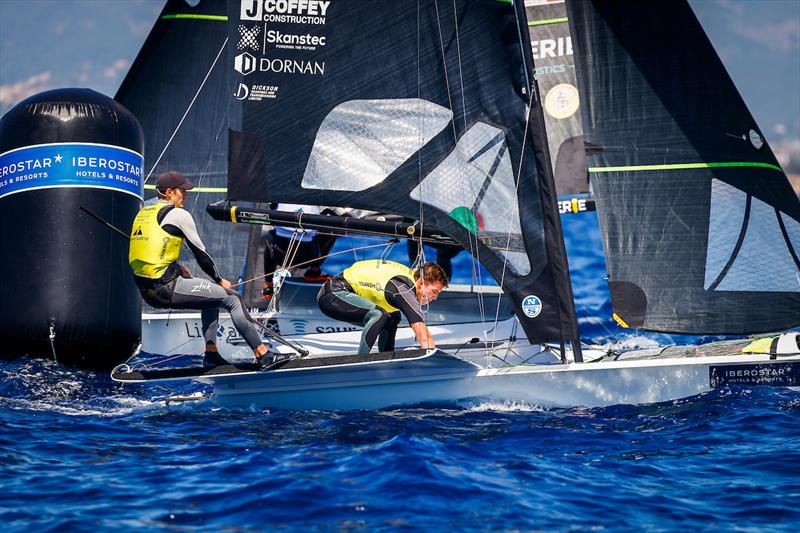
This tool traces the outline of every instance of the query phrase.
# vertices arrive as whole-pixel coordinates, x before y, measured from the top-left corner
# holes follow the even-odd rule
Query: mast
[[[578,327],[567,256],[557,197],[556,181],[551,161],[547,127],[541,95],[537,79],[527,22],[523,3],[515,3],[520,33],[520,40],[523,47],[523,56],[530,74],[528,78],[531,101],[529,117],[530,127],[539,176],[540,192],[542,201],[547,251],[551,258],[551,267],[553,275],[554,293],[557,300],[562,332],[560,343],[562,358],[565,357],[565,339],[572,345],[574,361],[583,362],[579,328]]]

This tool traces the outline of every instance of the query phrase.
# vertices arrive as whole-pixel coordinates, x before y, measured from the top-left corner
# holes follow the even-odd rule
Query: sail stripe
[[[587,171],[595,173],[622,172],[646,171],[657,170],[676,170],[693,169],[716,168],[746,167],[765,168],[771,169],[783,173],[783,170],[778,166],[767,163],[755,162],[710,162],[708,163],[691,163],[675,164],[653,165],[619,166],[621,167],[589,167]]]
[[[568,21],[568,17],[557,18],[537,21],[528,21],[528,27],[540,26],[559,23],[563,23]]]
[[[197,192],[202,193],[227,193],[227,187],[196,187],[187,192],[193,193]],[[156,186],[152,184],[145,184],[144,189],[155,190]]]
[[[180,19],[184,19],[207,20],[227,22],[228,18],[227,16],[210,15],[190,14],[174,14],[170,15],[163,15],[161,20]]]

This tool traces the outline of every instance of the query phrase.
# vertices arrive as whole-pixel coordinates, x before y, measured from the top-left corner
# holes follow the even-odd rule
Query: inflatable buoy
[[[0,120],[0,249],[3,255],[0,289],[0,356],[14,356],[24,354],[57,358],[58,362],[93,368],[111,368],[129,357],[141,338],[141,301],[127,262],[130,226],[142,203],[143,133],[134,115],[112,99],[89,89],[59,89],[35,95],[18,104]]]

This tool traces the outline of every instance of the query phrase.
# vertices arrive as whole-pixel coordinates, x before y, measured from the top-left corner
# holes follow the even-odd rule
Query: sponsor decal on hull
[[[722,387],[726,385],[756,385],[779,386],[800,386],[800,362],[776,362],[774,363],[759,363],[739,365],[713,365],[709,367],[709,381],[712,388]]]

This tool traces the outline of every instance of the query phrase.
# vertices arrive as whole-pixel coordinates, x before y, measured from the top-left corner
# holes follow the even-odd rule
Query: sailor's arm
[[[199,236],[195,223],[189,212],[181,208],[176,208],[169,211],[161,223],[161,227],[167,232],[173,235],[182,236],[201,269],[216,282],[226,288],[230,288],[230,282],[222,278],[213,260],[206,250],[202,241]]]
[[[417,322],[410,325],[420,343],[421,348],[428,349],[435,348],[435,344],[432,336],[425,323],[421,322]]]
[[[385,295],[388,302],[399,309],[401,313],[405,316],[420,343],[421,347],[426,349],[435,347],[433,338],[424,322],[423,312],[419,303],[415,295],[413,282],[406,278],[395,277],[388,282],[385,291]]]

